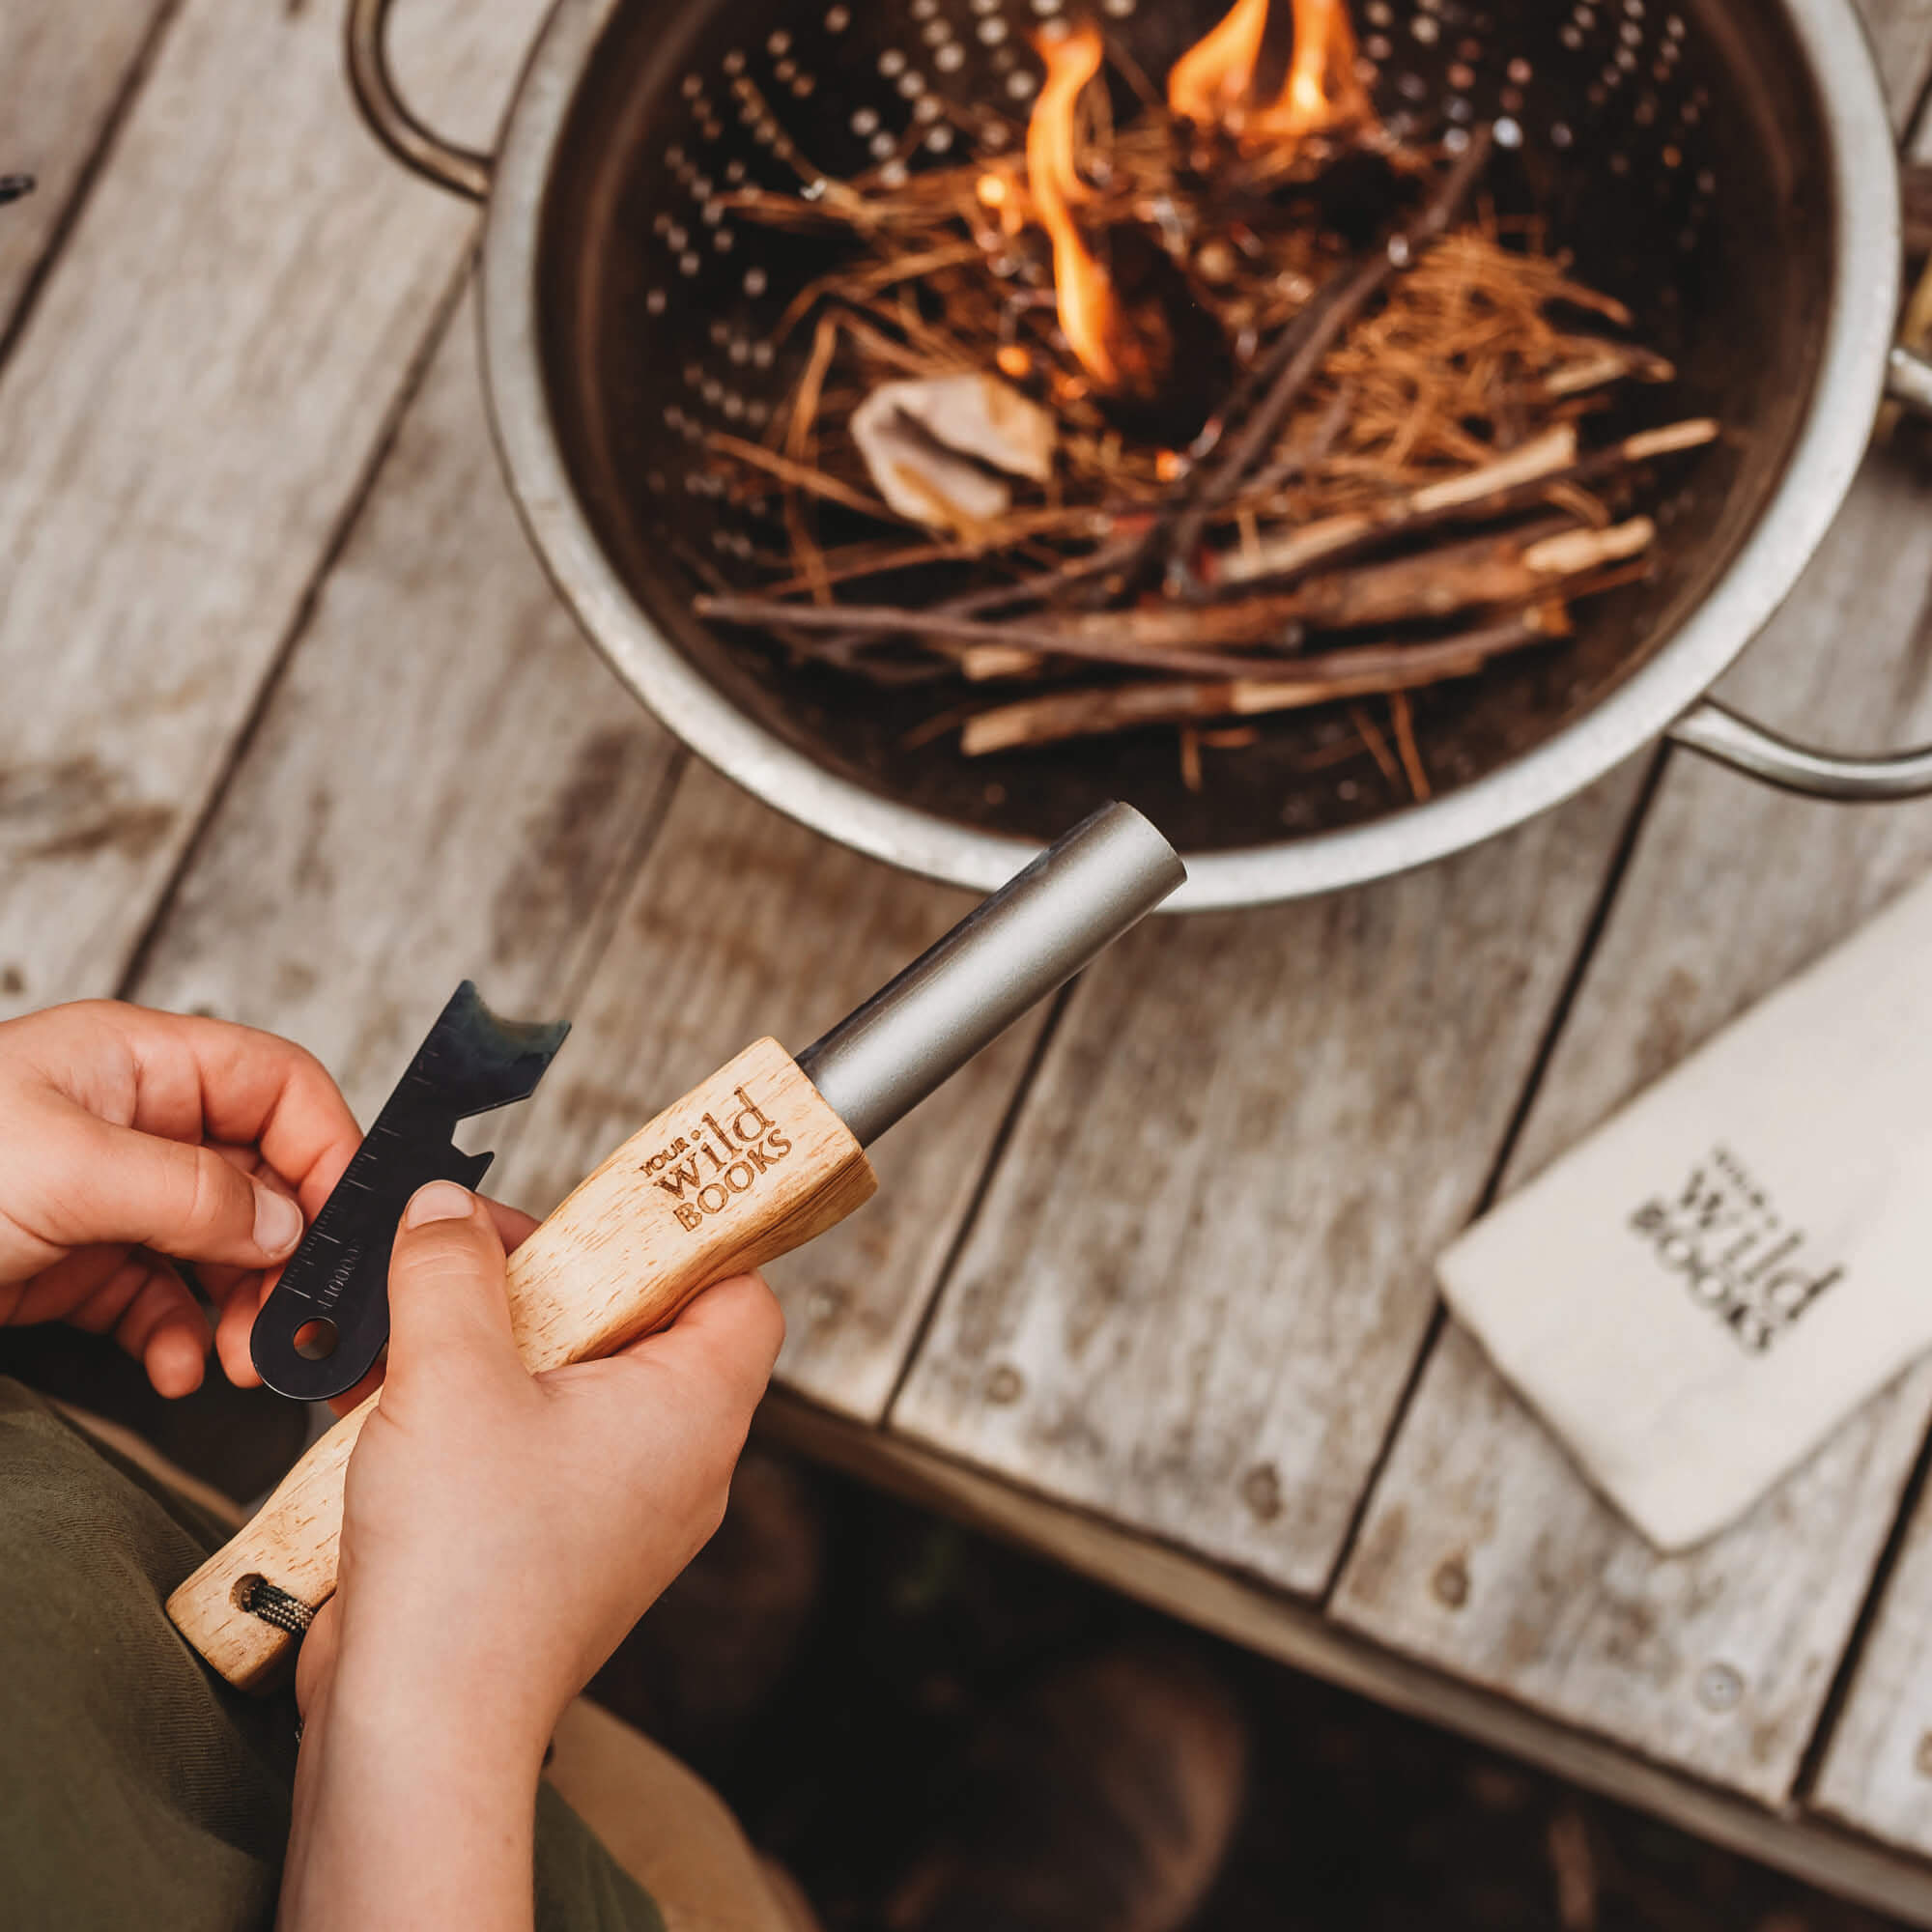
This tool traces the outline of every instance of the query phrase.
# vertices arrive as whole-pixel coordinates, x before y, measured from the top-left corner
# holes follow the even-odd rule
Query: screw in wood
[[[1744,1679],[1733,1666],[1719,1662],[1707,1665],[1698,1675],[1696,1682],[1696,1696],[1706,1709],[1718,1714],[1724,1714],[1736,1708],[1744,1695]]]

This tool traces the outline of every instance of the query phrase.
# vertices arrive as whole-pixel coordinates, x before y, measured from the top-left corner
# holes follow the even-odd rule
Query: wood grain
[[[1309,1594],[1324,1587],[1432,1316],[1429,1257],[1470,1211],[1493,1160],[1635,788],[1627,772],[1516,835],[1434,868],[1344,896],[1259,913],[1150,923],[1090,969],[1053,1043],[893,1417],[894,1428],[1030,1486]]]
[[[771,1031],[800,1049],[949,928],[973,903],[969,895],[921,883],[836,846],[770,811],[702,766],[691,767],[575,1014],[576,1032],[531,1106],[504,1133],[506,1183],[526,1202],[554,1201],[617,1138],[754,1033]],[[881,1196],[849,1223],[771,1272],[789,1322],[780,1377],[833,1407],[870,1420],[881,1414],[1022,1069],[1035,1022],[1018,1027],[882,1140],[873,1151]]]
[[[1921,99],[1932,65],[1932,0],[1857,0],[1857,8],[1869,33],[1894,132],[1902,132]]]
[[[611,1152],[511,1255],[507,1278],[511,1328],[520,1353],[533,1373],[607,1355],[666,1323],[704,1286],[763,1264],[833,1227],[872,1196],[877,1179],[856,1140],[781,1046],[765,1037],[743,1049]],[[243,1607],[243,1582],[261,1578],[313,1608],[334,1592],[346,1474],[355,1441],[382,1398],[379,1390],[309,1450],[252,1520],[169,1597],[168,1614],[213,1666],[243,1689],[272,1684],[295,1637]]]
[[[1819,1759],[1808,1799],[1816,1810],[1923,1858],[1932,1856],[1932,1492],[1924,1492],[1903,1526],[1899,1548],[1860,1645],[1843,1702]],[[1923,114],[1909,145],[1911,158],[1922,165],[1932,158],[1932,113]]]
[[[0,213],[0,339],[12,328],[32,278],[40,268],[135,77],[141,54],[166,14],[165,0],[91,0],[82,8],[68,0],[11,0],[0,19],[0,173],[33,175],[37,191]]]
[[[1354,1635],[1303,1601],[1135,1534],[1114,1521],[1054,1502],[889,1433],[862,1427],[779,1392],[760,1407],[753,1437],[822,1463],[1026,1549],[1241,1647],[1518,1758],[1666,1821],[1672,1826],[1914,1925],[1932,1926],[1932,1863],[1906,1858],[1814,1816],[1768,1810],[1747,1799],[1650,1762],[1520,1703],[1447,1677]],[[1776,1918],[1758,1921],[1750,1932],[1777,1932]]]
[[[334,1072],[362,1119],[372,1118],[455,982],[472,976],[497,1009],[519,1017],[569,1017],[644,839],[659,819],[679,759],[667,734],[626,695],[580,635],[529,550],[497,472],[482,397],[471,304],[466,299],[450,326],[358,520],[155,935],[132,993],[156,1006],[210,1010],[279,1031],[306,1043]],[[499,1122],[479,1123],[477,1145],[494,1145]]]
[[[1817,1809],[1879,1838],[1925,1857],[1932,1856],[1932,1510],[1922,1498],[1912,1518],[1898,1556],[1859,1656],[1846,1699],[1821,1763],[1810,1800]]]
[[[1336,1617],[1394,1647],[1770,1803],[1788,1794],[1922,1435],[1932,1378],[1923,1368],[1860,1414],[1806,1465],[1727,1533],[1677,1558],[1660,1558],[1594,1494],[1552,1438],[1505,1388],[1465,1335],[1452,1330],[1426,1368],[1332,1606]],[[1513,1188],[1733,1016],[1809,961],[1932,861],[1932,805],[1839,809],[1780,796],[1681,754],[1662,784],[1505,1178]],[[1867,463],[1848,506],[1789,605],[1727,682],[1725,696],[1773,724],[1845,746],[1880,747],[1932,733],[1932,695],[1922,628],[1932,569],[1932,490],[1913,464],[1882,453]]]
[[[298,1649],[294,1634],[244,1608],[253,1584],[265,1580],[312,1610],[321,1606],[335,1592],[348,1464],[363,1428],[375,1411],[379,1398],[372,1395],[312,1444],[243,1527],[170,1594],[167,1614],[211,1667],[239,1689],[262,1693],[286,1682]]]
[[[0,686],[33,696],[0,717],[0,1012],[114,988],[201,813],[333,532],[356,490],[425,335],[448,297],[474,226],[474,212],[401,176],[359,126],[341,81],[340,19],[334,6],[293,10],[250,0],[185,0],[0,383]],[[463,94],[499,99],[527,37],[531,10],[415,0],[438,30],[438,77]]]
[[[665,1322],[702,1286],[761,1265],[828,1231],[872,1197],[878,1180],[859,1144],[782,1047],[768,1036],[744,1048],[608,1154],[514,1254],[510,1273],[511,1321],[520,1351],[533,1372],[606,1354]]]

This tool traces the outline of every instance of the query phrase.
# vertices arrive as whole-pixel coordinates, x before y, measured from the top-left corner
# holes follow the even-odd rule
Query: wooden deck
[[[1457,1229],[1932,863],[1932,805],[1853,811],[1781,799],[1682,755],[1659,755],[1507,838],[1427,871],[1321,903],[1145,927],[879,1149],[880,1199],[775,1274],[791,1318],[773,1431],[1255,1645],[1932,1925],[1932,1502],[1921,1498],[1932,1367],[1913,1371],[1732,1531],[1686,1556],[1660,1558],[1601,1504],[1435,1301],[1430,1260]],[[0,167],[37,171],[43,188],[0,221],[0,1011],[104,992],[270,1025],[320,1052],[366,1119],[457,978],[472,974],[507,1011],[574,1016],[579,1032],[534,1104],[501,1130],[500,1187],[541,1209],[650,1111],[759,1032],[806,1039],[958,916],[962,897],[895,876],[783,821],[681,753],[582,644],[523,541],[489,446],[467,281],[475,214],[398,173],[361,129],[343,86],[334,0],[11,0],[0,22]],[[1880,452],[1799,593],[1725,686],[1755,712],[1848,747],[1932,736],[1932,482]],[[539,14],[539,0],[407,0],[398,66],[432,120],[483,143]],[[1932,71],[1932,0],[1869,0],[1900,129]]]

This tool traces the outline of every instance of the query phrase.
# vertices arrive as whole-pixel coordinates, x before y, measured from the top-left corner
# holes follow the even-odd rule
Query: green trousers
[[[164,1616],[166,1595],[227,1538],[215,1520],[90,1439],[19,1384],[0,1378],[0,1919],[11,1932],[177,1932],[270,1927],[289,1828],[297,1716],[291,1692],[260,1699],[236,1692],[204,1665]],[[546,1782],[537,1799],[535,1921],[541,1932],[665,1932],[657,1908]]]

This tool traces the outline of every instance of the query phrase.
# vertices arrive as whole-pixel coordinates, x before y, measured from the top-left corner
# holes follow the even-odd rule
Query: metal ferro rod
[[[1187,874],[1176,851],[1146,817],[1123,803],[1103,806],[1055,842],[866,1003],[797,1056],[798,1065],[862,1145],[870,1144],[1035,1005],[1057,989],[1181,884]]]

